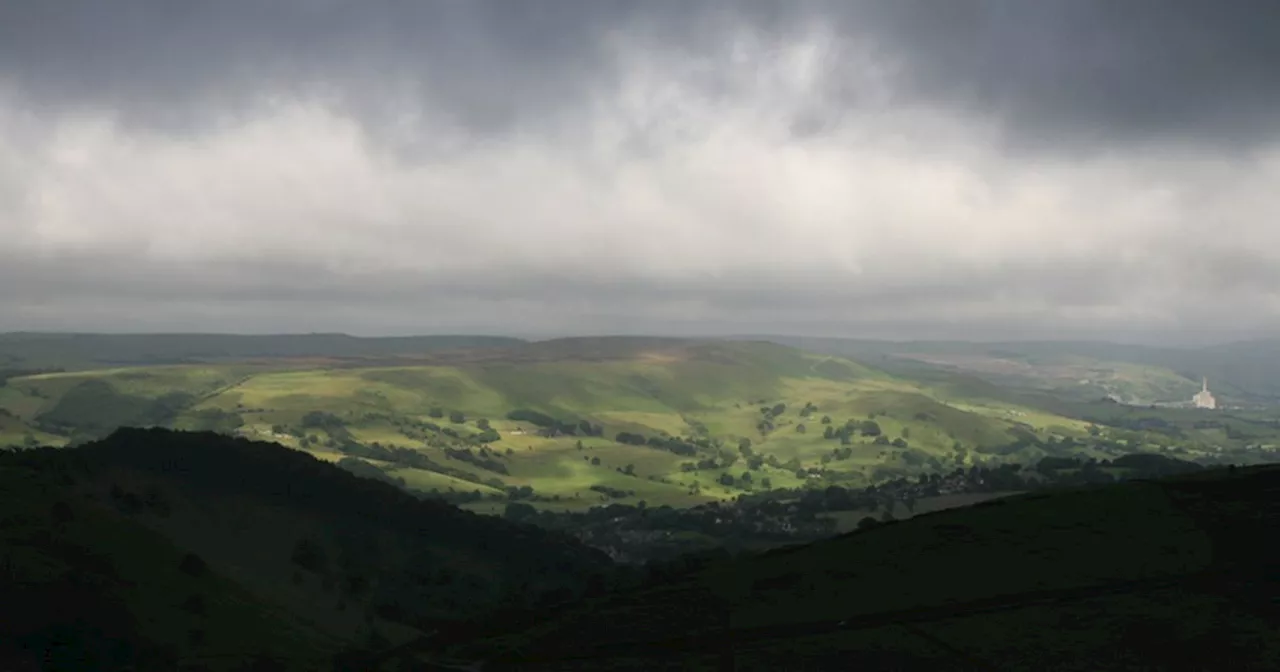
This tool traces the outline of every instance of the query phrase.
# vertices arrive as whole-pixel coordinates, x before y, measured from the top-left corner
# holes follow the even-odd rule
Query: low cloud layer
[[[777,333],[934,338],[1111,338],[1188,342],[1271,335],[1280,325],[1280,157],[1279,76],[1280,13],[1263,3],[1224,3],[1209,15],[1197,3],[955,2],[943,13],[919,3],[703,3],[695,14],[658,11],[665,3],[581,2],[396,3],[360,2],[208,3],[197,11],[157,2],[13,3],[0,10],[0,292],[0,329],[399,333]]]

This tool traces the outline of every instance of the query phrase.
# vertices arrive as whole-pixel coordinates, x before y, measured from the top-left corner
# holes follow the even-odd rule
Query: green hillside
[[[65,663],[52,669],[122,669],[109,661],[131,661],[145,669],[243,669],[255,659],[269,659],[298,670],[333,669],[329,663],[339,652],[384,648],[450,623],[516,607],[529,607],[548,597],[564,600],[585,591],[590,577],[607,578],[613,570],[606,557],[558,534],[472,514],[439,502],[420,501],[388,485],[357,477],[297,451],[206,433],[177,433],[164,430],[121,430],[107,439],[76,448],[0,453],[0,490],[6,502],[22,503],[0,513],[0,560],[7,571],[0,578],[5,597],[0,619],[27,655],[86,656],[102,665]],[[0,669],[8,668],[10,651],[0,650]]]
[[[990,342],[932,341],[900,342],[830,338],[770,337],[774,341],[813,351],[862,360],[883,368],[901,366],[905,362],[922,362],[979,375],[1002,384],[1047,390],[1074,398],[1091,400],[1110,395],[1128,403],[1143,405],[1162,402],[1186,402],[1199,388],[1202,378],[1208,378],[1218,398],[1231,405],[1272,406],[1280,400],[1280,341],[1274,339],[1250,341],[1198,348],[1163,347],[1097,342]]]
[[[1254,540],[1272,536],[1280,523],[1280,470],[1270,467],[1202,473],[1168,480],[1014,497],[877,526],[835,539],[716,564],[678,576],[664,576],[638,590],[582,603],[551,618],[492,625],[466,642],[436,642],[437,654],[485,662],[485,669],[559,670],[666,669],[991,669],[1016,670],[1185,669],[1275,669],[1280,663],[1275,597],[1280,591],[1273,557],[1259,553]]]
[[[508,489],[531,488],[540,507],[580,508],[612,500],[686,505],[732,496],[765,482],[780,488],[824,478],[865,483],[930,467],[936,471],[975,459],[984,450],[1016,443],[1021,431],[1047,436],[1086,436],[1086,423],[1026,406],[988,390],[962,390],[954,385],[895,377],[842,358],[814,355],[769,343],[623,338],[557,340],[398,367],[349,363],[321,368],[302,366],[296,361],[130,367],[20,376],[8,379],[0,405],[10,416],[10,437],[27,430],[43,441],[51,435],[74,441],[101,436],[117,426],[161,426],[232,433],[301,448],[329,461],[364,460],[412,489],[499,496]],[[556,427],[537,426],[520,413],[550,418]],[[466,449],[473,457],[449,452]]]
[[[396,365],[348,359],[326,363],[295,359],[121,367],[13,376],[0,389],[0,437],[10,444],[82,442],[122,426],[155,426],[214,431],[281,443],[353,470],[489,512],[499,511],[510,498],[526,499],[545,509],[581,509],[607,502],[694,505],[761,489],[832,484],[856,486],[994,461],[1031,464],[1048,455],[1069,454],[1103,458],[1140,450],[1178,450],[1183,459],[1263,460],[1280,430],[1251,420],[1247,430],[1199,427],[1205,419],[1191,412],[1174,421],[1181,434],[1103,409],[1012,390],[974,377],[927,367],[884,371],[838,357],[818,355],[770,343],[620,337],[572,339],[422,356]]]

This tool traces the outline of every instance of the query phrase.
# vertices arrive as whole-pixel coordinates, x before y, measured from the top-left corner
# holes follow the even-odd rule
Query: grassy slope
[[[1257,555],[1252,540],[1273,535],[1280,520],[1280,470],[1271,467],[1071,492],[1013,497],[969,508],[936,513],[815,544],[745,559],[634,593],[588,603],[520,633],[507,633],[460,650],[475,658],[492,658],[501,650],[518,650],[522,669],[719,669],[732,657],[738,670],[791,668],[818,669],[859,663],[905,669],[961,669],[1028,669],[1089,670],[1162,661],[1214,669],[1230,660],[1234,669],[1273,669],[1280,661],[1274,604],[1254,598],[1280,590],[1268,558]],[[657,651],[682,651],[662,660]],[[557,660],[534,665],[539,656]]]
[[[17,637],[36,635],[51,626],[66,626],[73,617],[86,618],[91,626],[125,638],[141,635],[141,642],[187,659],[204,658],[210,669],[236,669],[244,659],[264,655],[289,662],[287,669],[309,669],[322,664],[333,651],[336,640],[302,624],[300,619],[264,602],[216,570],[193,575],[179,569],[185,552],[163,536],[94,501],[73,497],[53,475],[0,463],[0,498],[7,502],[22,502],[22,507],[5,509],[0,524],[0,542],[7,573],[0,581],[11,584],[1,607],[6,631]],[[200,611],[188,607],[193,595],[204,605]],[[60,517],[54,517],[55,504],[66,508]],[[63,586],[74,586],[70,595],[59,593]],[[221,654],[236,653],[230,661]]]
[[[528,486],[560,501],[543,505],[555,508],[583,508],[611,500],[589,488],[596,484],[634,493],[623,502],[682,505],[735,496],[741,490],[716,483],[724,471],[737,478],[747,469],[743,459],[726,469],[684,472],[680,465],[693,459],[653,448],[622,445],[605,438],[578,439],[537,437],[529,425],[503,419],[513,408],[535,409],[565,420],[585,420],[604,426],[608,438],[623,430],[645,434],[709,435],[733,452],[740,437],[751,439],[755,452],[813,468],[840,443],[822,439],[821,417],[830,416],[836,426],[873,417],[888,438],[906,438],[909,450],[874,444],[869,437],[856,436],[850,457],[826,465],[845,482],[858,484],[923,468],[945,470],[976,458],[975,449],[1008,444],[1015,426],[1035,431],[1039,436],[1087,436],[1085,417],[1105,423],[1139,421],[1149,415],[1169,415],[1182,433],[1171,439],[1210,453],[1215,445],[1274,444],[1275,429],[1251,420],[1234,422],[1246,438],[1231,439],[1224,428],[1193,427],[1202,417],[1194,411],[1136,409],[1069,403],[1033,394],[1021,394],[974,377],[921,366],[899,367],[888,373],[839,358],[810,354],[769,343],[692,341],[667,339],[600,338],[553,341],[479,357],[403,366],[336,365],[328,368],[301,368],[295,360],[256,364],[199,364],[122,368],[18,377],[0,389],[0,407],[12,415],[0,421],[0,438],[19,443],[40,418],[115,418],[134,424],[152,424],[157,400],[186,393],[189,405],[168,423],[181,428],[202,428],[202,415],[215,409],[240,418],[242,434],[312,451],[329,462],[342,458],[333,447],[323,447],[325,431],[310,431],[321,443],[305,445],[292,435],[273,433],[272,426],[297,427],[305,413],[320,410],[342,417],[357,441],[426,450],[437,461],[506,486]],[[503,438],[492,446],[503,454],[509,473],[502,476],[444,456],[396,423],[430,421],[451,426],[462,435],[475,433],[480,418],[490,419]],[[397,469],[392,475],[420,489],[496,492],[491,487],[416,469]],[[775,488],[801,484],[793,470],[765,466],[752,475],[756,483],[767,477]],[[760,407],[782,402],[788,407],[767,437],[756,431]],[[459,425],[428,415],[432,408],[463,411],[467,421]],[[1133,435],[1136,448],[1157,449],[1167,437],[1157,434]],[[1046,454],[1040,448],[1026,448],[1006,458],[1031,463]],[[808,402],[819,409],[806,419],[797,413]],[[630,464],[638,478],[619,473]],[[57,437],[36,433],[37,438],[53,443]],[[476,509],[497,510],[487,502]]]
[[[1016,383],[1092,397],[1110,393],[1141,403],[1157,401],[1186,401],[1198,388],[1202,377],[1208,377],[1215,394],[1228,403],[1238,402],[1272,404],[1280,398],[1280,339],[1258,340],[1199,348],[1160,347],[1091,342],[1036,342],[980,343],[947,341],[929,342],[899,342],[841,339],[780,337],[773,340],[803,348],[877,363],[888,357],[908,356],[938,359],[972,372],[981,372],[1005,383]],[[1089,379],[1089,384],[1081,384],[1080,379]]]
[[[0,491],[6,501],[23,501],[24,509],[4,512],[0,556],[17,565],[22,582],[109,565],[107,603],[125,605],[138,622],[130,629],[146,639],[189,655],[233,651],[309,658],[311,670],[339,648],[362,644],[375,632],[395,643],[418,635],[422,619],[447,621],[471,616],[563,586],[573,590],[593,572],[609,572],[608,559],[563,537],[415,499],[387,485],[362,479],[289,449],[213,435],[125,430],[104,441],[70,449],[0,456]],[[197,554],[213,570],[209,577],[190,578],[177,569],[185,552]],[[297,545],[302,538],[315,541],[324,560],[304,567],[295,562]],[[209,603],[206,616],[175,613],[190,594],[200,594]],[[49,518],[54,502],[71,504],[71,523],[59,526]],[[408,611],[410,618],[389,620],[381,609],[390,603]],[[187,641],[192,629],[206,630],[203,645]]]
[[[846,360],[814,355],[766,343],[733,343],[645,339],[570,339],[534,345],[512,356],[449,365],[276,370],[232,365],[164,366],[31,376],[12,380],[0,402],[28,421],[55,408],[75,386],[91,379],[105,382],[129,398],[156,398],[175,391],[187,391],[199,399],[176,421],[179,427],[202,409],[218,409],[241,416],[246,434],[300,447],[295,438],[270,433],[273,425],[297,425],[306,412],[322,409],[346,419],[358,440],[418,448],[422,445],[382,419],[364,417],[369,413],[424,421],[432,407],[463,411],[470,420],[460,431],[475,432],[474,419],[489,418],[504,438],[494,447],[513,450],[506,485],[529,485],[542,494],[562,496],[564,508],[600,503],[590,485],[602,485],[636,492],[630,500],[683,505],[736,494],[735,489],[712,486],[720,471],[681,472],[685,458],[652,448],[620,445],[608,440],[587,439],[581,452],[574,438],[545,439],[526,433],[533,428],[502,419],[513,408],[531,408],[565,419],[585,419],[605,426],[609,437],[621,431],[691,435],[704,431],[733,448],[739,438],[751,438],[758,452],[811,466],[839,443],[821,439],[820,417],[829,414],[837,425],[874,415],[888,436],[897,437],[909,428],[911,446],[922,454],[950,461],[956,441],[968,446],[1009,441],[1008,429],[1020,422],[1064,434],[1082,434],[1082,423],[1021,407],[989,390],[963,390],[951,382],[915,381],[894,377]],[[869,478],[877,467],[894,464],[897,452],[859,437],[853,458],[838,467]],[[761,402],[788,404],[776,430],[763,438],[756,429]],[[475,489],[411,470],[396,475],[428,487]],[[792,471],[765,467],[755,478],[769,477],[775,487],[799,484]],[[807,402],[819,408],[808,420],[796,413]],[[632,464],[639,479],[616,472]],[[742,462],[729,469],[735,477],[746,469]],[[483,478],[495,475],[465,466]],[[796,432],[797,424],[805,424],[809,432]],[[689,494],[696,481],[702,491]]]

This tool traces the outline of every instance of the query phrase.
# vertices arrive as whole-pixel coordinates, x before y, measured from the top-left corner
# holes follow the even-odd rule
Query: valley
[[[237,336],[225,344],[193,337],[190,343],[148,336],[152,343],[133,346],[121,338],[72,351],[61,341],[10,348],[11,370],[0,390],[0,444],[23,446],[72,444],[104,436],[122,425],[214,431],[288,446],[426,496],[440,497],[480,512],[501,513],[509,501],[524,501],[548,511],[580,511],[607,504],[688,507],[771,490],[831,486],[858,488],[979,466],[1032,465],[1049,456],[1105,460],[1136,452],[1154,452],[1189,461],[1248,464],[1270,460],[1280,442],[1280,428],[1264,413],[1155,409],[1073,399],[986,382],[979,374],[938,368],[882,367],[767,342],[618,337],[511,343],[443,337],[438,348],[423,347],[431,340],[368,339],[368,343],[266,340],[256,345]],[[118,365],[126,357],[160,360],[150,365]],[[20,366],[65,369],[27,374]]]

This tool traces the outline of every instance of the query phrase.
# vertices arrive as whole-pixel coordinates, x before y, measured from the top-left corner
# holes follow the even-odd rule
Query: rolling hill
[[[280,665],[269,669],[328,670],[335,655],[371,647],[383,648],[444,626],[501,610],[572,598],[613,572],[609,559],[561,535],[463,511],[446,504],[416,499],[389,485],[358,477],[295,450],[207,433],[181,433],[164,430],[120,430],[104,440],[71,449],[46,449],[0,454],[0,490],[5,501],[22,504],[4,509],[0,535],[3,642],[19,644],[0,652],[0,668],[19,669],[17,661],[48,657],[63,661],[52,669],[127,669],[241,669],[259,659]]]
[[[1189,412],[1154,419],[1001,386],[972,375],[919,364],[886,369],[770,343],[629,337],[569,339],[405,354],[392,361],[359,357],[313,357],[319,346],[304,337],[305,345],[276,347],[305,355],[148,365],[15,375],[0,390],[0,442],[17,445],[75,443],[100,438],[119,426],[153,426],[212,431],[277,442],[416,491],[433,493],[482,511],[497,512],[514,496],[553,509],[581,509],[610,502],[692,505],[728,498],[753,490],[815,484],[862,485],[992,461],[1033,463],[1046,456],[1066,453],[1101,459],[1138,450],[1177,450],[1185,458],[1254,462],[1270,458],[1254,447],[1273,445],[1280,430],[1258,419],[1214,420]],[[396,352],[395,343],[366,348],[365,352]]]
[[[907,362],[918,362],[975,374],[1004,385],[1045,390],[1077,399],[1093,400],[1104,396],[1139,405],[1168,402],[1186,402],[1199,388],[1202,378],[1208,378],[1215,393],[1229,404],[1274,406],[1280,396],[1280,340],[1258,340],[1195,348],[1162,347],[1096,342],[999,342],[983,343],[952,341],[898,342],[831,338],[767,337],[773,341],[816,352],[859,359],[890,370]]]
[[[0,389],[0,408],[9,414],[9,436],[17,436],[20,422],[41,440],[53,434],[73,443],[102,436],[118,426],[158,426],[215,431],[280,442],[332,461],[362,460],[414,489],[497,496],[511,488],[531,488],[541,506],[580,508],[611,499],[597,490],[606,487],[631,502],[694,504],[742,493],[741,474],[751,470],[754,482],[789,488],[828,474],[845,482],[869,482],[930,468],[941,471],[990,449],[1008,450],[1026,435],[1087,437],[1087,423],[1020,403],[997,387],[894,376],[843,358],[815,355],[771,343],[639,338],[599,338],[562,340],[431,356],[392,366],[347,360],[323,366],[289,357],[265,361],[120,367],[16,376]],[[1029,444],[1016,449],[1029,462],[1045,452]]]
[[[427,353],[516,346],[524,342],[519,339],[487,336],[430,336],[365,338],[338,334],[270,335],[202,334],[117,334],[34,333],[0,333],[0,372],[6,369],[54,368],[67,369],[284,358],[360,358],[365,359],[420,356]]]
[[[1280,524],[1280,470],[1272,467],[1203,472],[1170,479],[1012,497],[881,525],[834,539],[719,563],[657,580],[639,589],[582,602],[555,615],[521,623],[498,623],[471,636],[423,643],[433,654],[486,663],[484,669],[556,670],[973,669],[1023,670],[1174,669],[1275,669],[1280,663],[1279,571],[1274,554],[1260,551],[1254,540],[1272,537]]]

